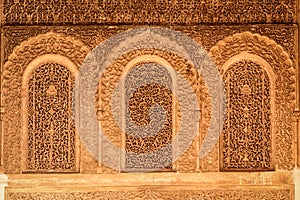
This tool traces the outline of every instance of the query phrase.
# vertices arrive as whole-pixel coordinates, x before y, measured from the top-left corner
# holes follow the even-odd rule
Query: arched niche
[[[210,54],[218,67],[220,72],[224,74],[226,70],[230,69],[236,63],[244,60],[252,62],[260,66],[259,69],[264,69],[268,76],[270,81],[271,111],[271,127],[272,153],[271,151],[273,165],[268,169],[274,169],[277,165],[279,169],[290,170],[294,168],[295,159],[294,158],[295,132],[293,118],[293,112],[295,108],[295,68],[293,63],[284,49],[273,40],[267,37],[249,32],[244,32],[235,34],[220,41],[215,46],[210,49]],[[217,149],[210,154],[214,161],[210,165],[215,165],[218,160],[220,160]],[[215,170],[219,170],[217,167]]]
[[[223,74],[222,75],[226,92],[227,108],[226,118],[223,125],[223,131],[220,140],[220,171],[266,171],[274,170],[274,141],[275,129],[274,116],[276,112],[275,103],[275,76],[269,64],[263,59],[256,55],[243,52],[229,59],[222,67]]]
[[[13,52],[9,57],[3,68],[3,98],[2,100],[4,112],[3,129],[4,146],[3,151],[4,156],[3,160],[5,173],[20,173],[25,169],[22,165],[25,163],[22,145],[28,141],[23,141],[24,137],[23,130],[23,116],[24,110],[22,110],[22,96],[24,96],[22,89],[22,85],[23,79],[28,79],[30,76],[30,72],[36,67],[30,67],[31,70],[26,70],[29,64],[37,62],[33,66],[39,66],[39,64],[47,62],[54,62],[67,68],[69,67],[73,69],[71,73],[74,73],[75,65],[77,70],[90,50],[82,42],[71,37],[64,36],[66,35],[49,32],[48,33],[35,36],[30,38],[26,41],[22,42],[19,46],[15,48]],[[51,55],[49,57],[45,55]]]
[[[78,69],[76,65],[66,57],[55,54],[45,54],[33,60],[26,68],[23,75],[22,82],[22,123],[23,136],[22,140],[23,158],[23,163],[22,172],[75,172],[79,170],[79,155],[80,153],[79,138],[75,131],[75,126],[73,106],[72,100],[75,80]]]
[[[103,132],[103,136],[107,138],[109,142],[121,149],[126,150],[126,103],[126,78],[134,76],[141,80],[142,85],[147,85],[144,79],[150,79],[150,76],[146,76],[135,74],[139,72],[139,67],[147,67],[150,73],[152,64],[157,69],[161,69],[170,80],[161,85],[167,84],[170,89],[177,90],[181,82],[177,80],[176,71],[187,79],[198,97],[198,101],[201,106],[203,114],[199,123],[199,130],[195,136],[188,149],[183,152],[178,151],[177,140],[172,141],[172,151],[167,155],[172,155],[173,163],[169,168],[164,169],[146,168],[132,169],[126,168],[126,156],[122,150],[113,154],[106,143],[99,137],[99,161],[104,160],[107,164],[112,156],[118,159],[119,166],[116,166],[119,170],[112,169],[100,162],[99,164],[103,173],[113,173],[133,171],[157,171],[165,170],[169,171],[190,172],[200,171],[199,153],[201,144],[209,125],[210,111],[209,109],[210,105],[208,91],[202,77],[200,77],[195,68],[177,55],[172,53],[154,49],[144,49],[146,50],[134,51],[124,55],[117,59],[104,71],[102,76],[99,81],[97,96],[97,112],[98,120]],[[172,136],[176,135],[176,130],[181,126],[185,124],[179,124],[180,118],[180,110],[178,100],[172,95]],[[144,87],[135,86],[131,88],[133,93]],[[184,135],[180,135],[181,142],[184,142]],[[186,91],[176,91],[183,93]],[[161,81],[157,80],[158,84]],[[195,112],[199,112],[197,109]]]
[[[169,62],[159,56],[153,55],[148,55],[135,58],[125,66],[124,74],[121,78],[121,91],[120,95],[121,99],[121,124],[123,128],[122,143],[124,150],[124,155],[121,155],[121,171],[169,171],[176,170],[176,165],[172,164],[176,156],[176,143],[172,141],[176,133],[176,107],[173,92],[177,88],[176,73]]]

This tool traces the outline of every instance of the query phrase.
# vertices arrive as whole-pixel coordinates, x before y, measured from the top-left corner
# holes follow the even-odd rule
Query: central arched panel
[[[173,148],[171,143],[173,131],[173,102],[172,93],[173,81],[171,75],[165,67],[155,62],[150,62],[146,63],[138,63],[126,73],[123,92],[125,93],[124,104],[124,108],[125,142],[125,171],[140,170],[172,170],[172,160]]]

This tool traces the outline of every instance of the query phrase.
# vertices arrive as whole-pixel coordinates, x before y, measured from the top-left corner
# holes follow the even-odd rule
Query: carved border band
[[[234,200],[245,199],[266,199],[264,200],[279,199],[290,200],[294,199],[293,190],[292,186],[277,186],[275,187],[269,186],[262,188],[256,186],[252,186],[251,189],[246,186],[226,187],[213,189],[203,188],[198,188],[190,187],[189,190],[174,186],[160,187],[160,189],[154,187],[152,188],[148,186],[137,189],[135,188],[126,187],[126,189],[121,189],[114,188],[110,190],[104,190],[100,188],[98,191],[88,189],[84,191],[72,192],[68,191],[62,192],[57,191],[55,192],[35,192],[17,191],[17,189],[6,189],[6,198],[9,200],[34,199],[42,199],[46,200],[59,199],[98,199],[146,199],[179,199],[177,200],[186,199],[230,199]]]
[[[223,24],[221,23],[234,24],[265,23],[292,23],[296,21],[296,0],[270,1],[249,0],[239,1],[206,0],[196,1],[187,0],[181,1],[177,0],[165,1],[167,0],[145,1],[134,0],[124,1],[111,0],[109,1],[67,0],[20,1],[3,0],[3,7],[4,25],[21,24],[46,24],[50,25],[55,24],[197,24],[201,23],[214,24]]]

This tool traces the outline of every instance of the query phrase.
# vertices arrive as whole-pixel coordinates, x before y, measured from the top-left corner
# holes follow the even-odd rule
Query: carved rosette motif
[[[275,163],[280,169],[291,170],[294,168],[294,144],[295,136],[293,130],[293,126],[292,115],[295,108],[295,68],[289,56],[280,45],[279,45],[274,41],[264,36],[247,32],[242,32],[226,38],[220,42],[210,50],[210,53],[222,74],[227,73],[223,66],[235,57],[237,62],[243,60],[243,56],[245,53],[254,55],[265,62],[271,67],[270,72],[274,73],[273,81],[274,81],[274,99],[275,108],[271,114],[275,115],[272,122],[276,128],[273,136],[274,138],[274,145],[273,150],[275,154]]]
[[[21,85],[24,72],[29,63],[40,56],[47,54],[56,54],[64,56],[69,59],[79,68],[85,57],[90,50],[82,42],[73,39],[64,35],[51,32],[40,35],[29,39],[30,40],[21,43],[13,52],[9,57],[4,66],[3,77],[3,91],[4,119],[3,123],[4,125],[4,167],[6,173],[17,173],[21,172],[21,156],[22,154],[21,143],[23,135],[22,130],[21,101]],[[53,92],[55,90],[49,90],[49,94]]]

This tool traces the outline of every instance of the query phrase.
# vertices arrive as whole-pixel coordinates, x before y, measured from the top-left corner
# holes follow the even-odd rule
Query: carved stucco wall
[[[111,1],[101,3],[97,1],[7,1],[2,5],[1,36],[1,114],[2,124],[1,163],[2,171],[10,175],[6,195],[6,199],[35,199],[39,198],[52,199],[70,199],[74,198],[93,199],[97,198],[124,199],[157,199],[161,197],[176,199],[202,198],[249,199],[293,199],[294,195],[293,183],[290,172],[296,164],[297,146],[297,130],[298,94],[297,90],[298,30],[296,23],[296,1],[284,1],[268,3],[261,1],[246,1],[242,3],[219,1],[169,1],[157,1],[155,5],[149,2],[129,1],[118,3]],[[228,153],[224,148],[223,136],[207,156],[201,159],[197,157],[208,128],[210,113],[209,94],[202,78],[197,79],[197,87],[193,85],[202,109],[199,133],[189,149],[178,159],[173,168],[180,173],[185,173],[189,180],[172,175],[161,174],[154,177],[144,176],[138,178],[130,175],[126,176],[99,163],[76,138],[74,168],[80,175],[87,173],[109,182],[110,178],[102,174],[112,174],[111,179],[119,179],[128,181],[111,185],[111,190],[93,186],[95,179],[85,175],[78,177],[73,174],[65,176],[56,183],[51,179],[56,177],[56,174],[39,175],[45,176],[43,181],[37,177],[21,173],[27,170],[27,141],[24,132],[24,119],[26,90],[22,89],[22,79],[32,77],[32,73],[25,73],[32,63],[39,66],[55,62],[68,69],[74,68],[71,72],[75,73],[89,52],[101,42],[111,36],[140,25],[155,23],[186,34],[207,50],[223,76],[239,63],[252,62],[266,73],[269,79],[269,96],[270,128],[269,136],[263,138],[268,147],[270,159],[267,167],[258,170],[276,170],[272,172],[254,172],[243,174],[244,178],[229,176],[224,171],[224,153]],[[179,55],[155,50],[147,50],[138,52],[132,52],[117,59],[111,66],[119,69],[136,56],[155,55],[172,63],[174,69],[179,71],[192,66]],[[204,172],[217,177],[207,183],[207,187],[191,187],[189,183],[200,184],[200,180],[193,177],[193,172],[204,179],[210,180]],[[104,88],[101,93],[95,95],[97,100],[102,99],[102,104],[110,104],[105,101],[112,91]],[[114,144],[120,145],[121,138],[119,133],[110,131],[108,136]],[[72,190],[78,189],[78,179],[84,179],[87,185],[94,189],[81,188],[76,194]],[[103,120],[103,128],[111,130],[118,127]],[[172,186],[165,186],[160,189],[155,187],[166,184],[157,180],[171,181]],[[63,186],[70,189],[62,189],[61,185],[66,179],[68,183]],[[118,75],[108,72],[108,79]],[[32,186],[27,187],[29,183],[25,179],[35,182]],[[255,169],[246,165],[246,170],[255,171]],[[222,23],[237,24],[237,25],[217,25]],[[107,188],[105,181],[98,184]],[[254,140],[260,140],[260,137],[256,137],[254,132]],[[105,115],[113,117],[108,111]],[[280,24],[262,24],[275,22]],[[98,114],[99,120],[104,116]],[[252,12],[244,12],[245,8]],[[63,169],[57,171],[63,174]],[[214,26],[202,25],[206,23]],[[262,23],[256,25],[248,23]],[[45,182],[48,186],[41,186]],[[191,82],[196,81],[190,77]],[[181,66],[178,70],[175,66]],[[114,78],[112,83],[118,80]],[[148,187],[143,185],[154,185]]]

